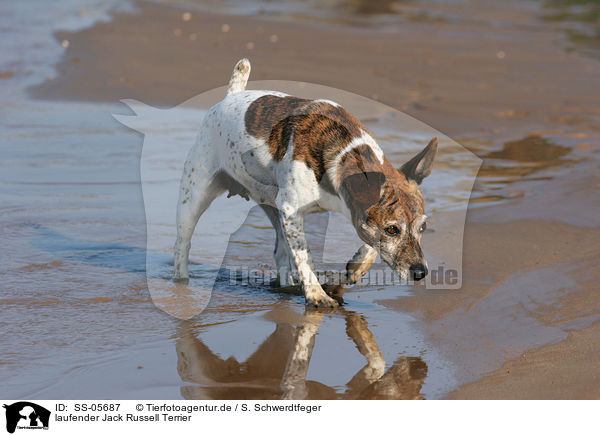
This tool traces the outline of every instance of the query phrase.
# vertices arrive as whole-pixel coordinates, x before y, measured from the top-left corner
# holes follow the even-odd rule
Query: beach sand
[[[402,23],[395,33],[320,24],[293,23],[230,15],[194,14],[188,22],[182,19],[183,10],[139,3],[142,13],[118,13],[114,20],[77,33],[57,32],[57,40],[70,42],[55,78],[31,90],[33,96],[54,99],[100,100],[113,102],[123,98],[139,99],[149,104],[173,106],[197,94],[227,84],[233,64],[243,57],[250,57],[253,65],[252,80],[285,80],[310,82],[347,90],[382,102],[403,111],[452,137],[471,133],[506,134],[517,138],[521,130],[550,125],[576,124],[585,128],[594,128],[600,116],[594,89],[600,70],[598,63],[575,52],[567,53],[558,46],[555,29],[537,28],[531,30],[484,28],[484,24]],[[521,21],[526,19],[526,13],[519,9]]]
[[[285,22],[252,17],[193,12],[189,21],[182,20],[183,9],[139,2],[137,13],[116,13],[112,20],[78,32],[58,32],[55,38],[70,41],[54,77],[29,90],[33,98],[112,102],[129,97],[159,106],[174,106],[199,93],[226,84],[235,61],[246,56],[252,61],[252,80],[277,79],[319,83],[369,97],[405,112],[468,146],[474,138],[496,144],[545,132],[568,138],[591,155],[598,157],[600,108],[595,90],[600,89],[600,62],[563,48],[563,35],[522,8],[501,19],[518,20],[519,25],[488,27],[475,20],[458,23],[406,21],[393,32],[320,23]],[[505,398],[600,398],[600,295],[598,291],[600,242],[600,181],[598,160],[591,157],[540,183],[519,185],[515,198],[469,210],[465,232],[463,288],[459,291],[430,291],[386,301],[385,306],[417,315],[427,323],[429,338],[462,367],[461,380],[469,382],[451,393],[448,398],[488,399]],[[536,334],[543,345],[522,339]],[[472,147],[485,161],[486,152]],[[437,223],[436,231],[444,230],[444,223]]]

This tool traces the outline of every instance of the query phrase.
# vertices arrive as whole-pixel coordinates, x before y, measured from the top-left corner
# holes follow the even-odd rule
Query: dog
[[[177,213],[177,237],[174,249],[174,281],[187,281],[190,242],[198,219],[216,197],[226,192],[253,200],[262,207],[277,233],[274,255],[280,285],[295,285],[295,271],[302,287],[307,305],[319,307],[336,307],[338,303],[325,292],[317,279],[304,231],[304,218],[307,213],[329,211],[341,212],[350,219],[360,239],[365,242],[348,265],[348,283],[352,283],[369,269],[378,255],[404,279],[422,280],[429,271],[419,242],[426,227],[425,204],[418,185],[430,174],[437,148],[437,137],[433,138],[423,150],[398,169],[392,166],[373,137],[361,122],[335,102],[328,100],[308,100],[273,91],[245,90],[251,68],[248,59],[242,59],[236,65],[230,80],[226,97],[208,111],[203,120],[196,142],[187,156],[180,185]]]

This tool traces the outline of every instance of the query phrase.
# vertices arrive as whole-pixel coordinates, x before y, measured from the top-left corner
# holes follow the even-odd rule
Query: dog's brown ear
[[[429,143],[426,147],[409,161],[404,164],[399,170],[405,175],[407,179],[416,181],[420,185],[424,178],[430,175],[434,159],[437,151],[438,143],[438,139],[436,135]]]
[[[354,212],[363,213],[370,207],[379,201],[381,194],[382,186],[385,182],[385,175],[381,172],[364,172],[350,175],[345,178],[342,183],[346,196],[346,202]]]
[[[342,156],[339,163],[338,172],[341,181],[340,185],[347,204],[354,213],[362,214],[371,206],[380,200],[382,187],[386,179],[383,173],[381,164],[371,148],[365,144],[354,148]]]

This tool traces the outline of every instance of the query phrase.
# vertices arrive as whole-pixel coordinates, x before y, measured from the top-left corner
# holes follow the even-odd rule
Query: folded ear
[[[361,214],[365,212],[370,207],[380,200],[382,187],[385,182],[385,175],[381,172],[363,172],[353,174],[348,176],[343,179],[342,184],[346,195],[346,202],[353,212]]]
[[[368,208],[379,201],[381,194],[382,186],[386,180],[381,163],[370,146],[364,144],[353,148],[341,157],[338,166],[337,173],[340,178],[340,183],[347,206],[351,209],[352,213],[358,216],[365,213]]]
[[[433,163],[437,150],[438,142],[438,138],[434,137],[425,148],[409,161],[404,164],[399,170],[405,175],[407,179],[416,181],[420,185],[424,178],[430,175]]]

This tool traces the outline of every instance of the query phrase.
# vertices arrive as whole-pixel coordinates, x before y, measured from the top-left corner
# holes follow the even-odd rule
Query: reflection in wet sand
[[[524,191],[519,189],[506,188],[512,184],[526,180],[530,181],[551,180],[555,174],[550,173],[576,161],[574,158],[565,158],[572,150],[568,147],[556,143],[545,137],[538,135],[529,135],[522,139],[505,142],[500,150],[491,151],[480,155],[484,160],[478,174],[479,179],[474,195],[471,199],[472,203],[486,203],[524,196]]]
[[[494,182],[499,182],[498,178],[502,178],[502,184],[523,180],[522,178],[536,172],[553,167],[564,165],[574,161],[564,158],[571,150],[567,147],[556,144],[546,138],[535,135],[531,135],[519,140],[505,142],[501,150],[493,151],[483,155],[484,163],[481,167],[478,177],[487,178]]]
[[[194,321],[183,321],[179,326],[176,347],[178,372],[183,381],[195,383],[181,388],[182,396],[187,399],[408,399],[423,399],[420,391],[427,373],[427,365],[421,357],[399,357],[386,372],[386,362],[364,317],[354,312],[343,309],[336,311],[344,316],[346,324],[346,333],[358,350],[368,361],[346,384],[346,389],[341,393],[333,387],[306,378],[315,344],[315,339],[325,312],[308,308],[302,317],[288,309],[275,308],[268,315],[277,320],[275,329],[246,361],[240,363],[233,357],[221,359],[196,335]]]
[[[545,0],[544,7],[548,12],[544,17],[545,20],[563,24],[562,27],[568,36],[570,41],[574,48],[593,55],[597,57],[599,55],[600,39],[600,3],[593,0],[588,1],[582,0]]]
[[[505,142],[503,150],[490,152],[484,156],[485,158],[501,159],[521,162],[534,163],[542,163],[555,162],[570,152],[569,148],[564,146],[558,145],[547,139],[538,135],[531,135],[519,140]]]
[[[340,2],[340,6],[344,7],[358,15],[366,15],[389,14],[395,12],[395,7],[400,3],[396,0],[349,0],[344,2]]]

